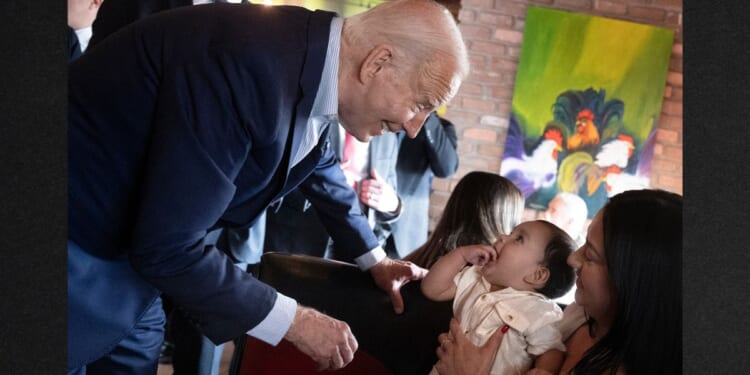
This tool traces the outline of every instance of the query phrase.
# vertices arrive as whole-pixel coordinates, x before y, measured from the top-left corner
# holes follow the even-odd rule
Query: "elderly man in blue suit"
[[[275,345],[284,337],[326,369],[339,369],[351,361],[358,345],[347,324],[300,305],[236,267],[226,255],[205,244],[206,232],[218,227],[250,227],[265,208],[299,185],[315,203],[328,230],[364,271],[369,270],[376,284],[390,295],[396,314],[405,308],[398,289],[406,282],[423,277],[426,271],[410,263],[387,258],[377,242],[326,141],[331,125],[339,122],[361,142],[387,131],[403,131],[415,138],[428,114],[454,96],[468,70],[468,59],[460,33],[446,9],[430,0],[395,0],[344,20],[329,12],[292,7],[221,4],[175,9],[148,17],[114,33],[69,67],[69,114],[68,373],[155,374],[164,318],[159,295],[164,291],[189,313],[196,325],[216,344],[246,333]]]

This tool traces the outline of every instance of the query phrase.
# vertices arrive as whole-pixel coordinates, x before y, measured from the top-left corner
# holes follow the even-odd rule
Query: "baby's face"
[[[491,261],[482,268],[482,274],[490,283],[520,290],[526,290],[523,280],[525,276],[534,272],[540,267],[544,259],[544,250],[551,237],[552,233],[543,223],[531,221],[517,225],[510,235],[501,235],[493,245],[498,255],[495,261]]]

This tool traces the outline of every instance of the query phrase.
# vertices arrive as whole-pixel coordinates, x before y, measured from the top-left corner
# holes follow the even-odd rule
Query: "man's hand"
[[[358,347],[358,344],[347,324],[323,314],[313,309],[302,306],[298,306],[294,319],[290,328],[284,338],[293,343],[298,349],[312,358],[318,365],[318,370],[334,370],[342,368],[351,362]]]
[[[394,260],[389,258],[385,258],[370,269],[371,274],[377,286],[386,292],[391,299],[396,314],[401,314],[404,309],[404,304],[403,299],[400,293],[400,288],[410,281],[423,279],[429,271],[410,262],[401,260]]]
[[[449,333],[444,333],[438,336],[440,346],[437,350],[437,355],[439,359],[435,366],[439,374],[444,375],[488,375],[491,369],[504,335],[507,330],[506,326],[496,331],[483,346],[478,347],[471,343],[462,331],[458,322],[455,318],[451,320]]]
[[[392,186],[388,183],[373,169],[371,169],[371,174],[372,178],[363,180],[361,183],[361,190],[359,194],[359,197],[362,202],[368,206],[382,213],[393,213],[399,208],[399,199]]]

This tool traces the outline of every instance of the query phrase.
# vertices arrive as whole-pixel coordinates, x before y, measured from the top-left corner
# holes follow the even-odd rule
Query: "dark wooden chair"
[[[375,285],[369,273],[363,272],[353,264],[307,256],[276,253],[265,253],[261,261],[258,276],[260,280],[276,288],[279,292],[296,299],[300,304],[314,308],[348,324],[359,343],[359,348],[353,361],[343,369],[329,373],[342,374],[374,375],[381,374],[412,375],[427,374],[436,361],[437,335],[447,331],[452,313],[451,302],[436,302],[428,300],[422,295],[419,282],[412,282],[402,287],[401,291],[405,305],[405,312],[399,316],[394,313],[389,297]],[[276,348],[248,336],[238,339],[229,375],[292,374],[322,374],[316,371],[313,361],[299,351],[290,343],[283,340]]]

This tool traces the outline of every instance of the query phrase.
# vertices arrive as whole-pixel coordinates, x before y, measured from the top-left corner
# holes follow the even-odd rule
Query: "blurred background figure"
[[[583,199],[575,194],[564,192],[560,192],[549,202],[547,210],[543,213],[542,218],[553,223],[567,232],[576,242],[579,247],[585,242],[585,229],[588,211],[585,203]]]
[[[361,211],[365,214],[381,248],[391,233],[391,225],[398,220],[403,211],[402,202],[396,192],[397,181],[396,172],[396,165],[399,149],[399,140],[406,134],[400,133],[387,133],[373,138],[368,142],[359,142],[339,125],[328,134],[329,145],[335,154],[348,183],[358,194]],[[304,187],[300,186],[286,196],[278,203],[269,207],[266,212],[266,231],[264,252],[273,251],[308,255],[350,262],[354,261],[343,256],[344,252],[338,251],[318,216],[318,210],[330,210],[330,208],[315,207],[305,195]]]
[[[403,258],[427,241],[429,226],[429,201],[433,177],[446,178],[453,176],[458,169],[457,137],[454,124],[441,117],[447,108],[443,106],[428,117],[422,130],[414,139],[403,137],[399,151],[398,162],[396,166],[398,186],[398,195],[401,199],[403,207],[400,219],[391,225],[392,233],[388,239],[385,248],[390,257]]]
[[[92,34],[92,25],[97,16],[97,13],[103,1],[104,0],[68,0],[67,5],[68,41],[69,41],[68,56],[68,61],[71,62],[78,58],[87,48]]]
[[[560,192],[549,202],[547,210],[542,215],[543,219],[551,222],[566,231],[574,240],[579,247],[585,243],[586,237],[587,207],[583,199],[575,194],[564,192]],[[554,300],[557,302],[562,303],[567,305],[573,302],[575,298],[576,285],[574,284],[570,291],[561,297]]]

